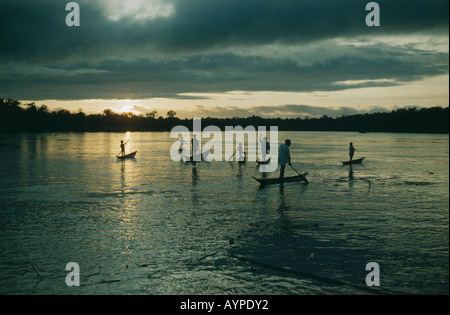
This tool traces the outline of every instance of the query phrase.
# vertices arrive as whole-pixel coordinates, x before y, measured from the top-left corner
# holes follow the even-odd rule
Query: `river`
[[[134,133],[74,133],[0,134],[0,294],[249,294],[286,295],[295,294],[448,294],[449,266],[449,140],[448,135],[334,132],[279,132],[279,139],[291,138],[292,163],[296,170],[308,173],[309,185],[291,183],[260,189],[253,177],[262,177],[253,161],[241,166],[236,162],[201,162],[194,166],[172,161],[168,152],[173,142],[168,133],[138,132]],[[67,286],[66,277],[70,271],[65,269],[68,262],[76,262],[80,270],[80,287]],[[368,262],[375,262],[379,267],[379,286],[367,287]],[[129,139],[127,151],[138,151],[135,159],[122,162],[115,157],[120,152],[119,141]],[[366,157],[361,165],[343,166],[340,162],[348,159],[348,142],[353,142],[356,149],[355,158]],[[286,168],[286,176],[296,174],[292,169]]]

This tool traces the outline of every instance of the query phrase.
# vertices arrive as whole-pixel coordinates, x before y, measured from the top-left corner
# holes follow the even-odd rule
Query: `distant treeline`
[[[7,99],[0,99],[0,132],[114,132],[137,131],[170,131],[174,126],[183,125],[192,130],[192,119],[178,119],[174,111],[169,111],[166,117],[158,116],[156,111],[142,115],[136,115],[132,113],[126,113],[118,114],[109,109],[104,110],[101,114],[86,114],[81,110],[73,112],[63,109],[50,111],[46,105],[37,106],[33,103],[23,104],[17,100]],[[211,125],[217,126],[223,130],[228,126],[267,126],[278,126],[280,131],[347,131],[370,132],[396,132],[419,133],[449,133],[449,108],[438,107],[418,109],[413,107],[381,113],[347,115],[336,118],[332,118],[325,115],[319,118],[263,118],[256,116],[244,118],[202,118],[202,128]]]

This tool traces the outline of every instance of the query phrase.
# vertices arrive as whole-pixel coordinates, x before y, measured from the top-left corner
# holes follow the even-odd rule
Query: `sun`
[[[142,114],[143,113],[137,110],[138,106],[135,100],[123,99],[125,100],[115,100],[110,102],[110,106],[113,111],[119,114],[128,113],[132,113],[136,115]]]
[[[120,114],[127,113],[132,113],[136,115],[143,114],[135,109],[134,105],[124,105],[119,111],[118,113]]]

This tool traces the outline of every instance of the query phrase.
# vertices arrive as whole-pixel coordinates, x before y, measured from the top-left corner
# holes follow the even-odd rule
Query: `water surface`
[[[294,183],[260,189],[252,176],[261,177],[254,162],[241,166],[227,162],[200,163],[194,167],[170,160],[169,150],[173,142],[168,133],[129,133],[65,133],[0,135],[0,240],[0,293],[5,294],[378,294],[448,294],[448,250],[449,162],[448,135],[368,133],[280,132],[280,139],[291,138],[293,164],[298,171],[308,172],[309,186]],[[377,262],[380,267],[381,287],[369,289],[365,283],[367,262]],[[78,262],[81,270],[81,287],[66,287],[67,262]],[[139,150],[136,159],[120,162],[115,157],[120,151],[119,142],[131,136],[127,151]],[[348,158],[348,142],[353,142],[357,150],[354,158],[365,156],[364,163],[351,168],[340,163]],[[294,170],[286,169],[287,175],[295,175]]]

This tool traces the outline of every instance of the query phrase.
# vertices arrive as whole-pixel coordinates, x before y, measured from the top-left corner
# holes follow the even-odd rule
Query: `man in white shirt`
[[[279,148],[278,163],[281,166],[280,171],[280,179],[284,179],[285,165],[286,163],[291,166],[291,161],[290,150],[289,148],[291,144],[291,140],[287,139],[284,144],[281,144]]]

